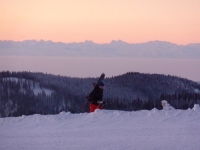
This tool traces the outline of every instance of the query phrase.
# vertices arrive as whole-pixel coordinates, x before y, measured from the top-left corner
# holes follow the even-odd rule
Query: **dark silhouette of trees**
[[[56,114],[65,111],[75,113],[88,112],[88,104],[83,110],[83,106],[85,102],[85,97],[89,94],[92,89],[92,83],[97,81],[97,78],[74,78],[41,73],[21,72],[14,72],[4,71],[0,73],[0,117],[4,117],[37,114]],[[104,99],[107,103],[104,108],[106,109],[132,111],[143,110],[143,109],[150,110],[154,108],[162,109],[161,100],[167,100],[175,109],[185,109],[192,108],[196,104],[200,104],[200,86],[198,83],[185,79],[174,76],[154,74],[129,73],[122,75],[105,79],[105,86]]]

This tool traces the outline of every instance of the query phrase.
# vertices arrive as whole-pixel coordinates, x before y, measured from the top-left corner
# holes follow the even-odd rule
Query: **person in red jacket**
[[[96,86],[95,87],[93,91],[89,94],[89,98],[88,99],[90,102],[90,112],[93,112],[97,109],[103,110],[101,109],[103,109],[103,105],[107,104],[106,103],[106,102],[102,100],[103,98],[104,85],[103,81],[100,81],[98,85]]]

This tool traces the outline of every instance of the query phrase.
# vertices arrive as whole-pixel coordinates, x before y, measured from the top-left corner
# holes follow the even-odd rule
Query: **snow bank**
[[[193,110],[200,111],[200,107],[199,104],[195,104],[193,108]]]
[[[199,149],[200,145],[199,138],[200,140],[200,112],[199,105],[195,105],[193,109],[185,110],[157,110],[157,109],[128,112],[123,111],[103,110],[97,110],[93,113],[88,113],[74,114],[63,112],[57,115],[37,115],[4,118],[0,118],[0,149],[5,150],[20,150],[24,149],[33,150],[76,150],[81,150],[85,149],[90,150],[142,150],[154,150],[159,149],[166,150],[179,149],[184,150]]]
[[[163,108],[163,110],[173,110],[175,108],[171,106],[166,100],[162,100],[161,103],[161,104]]]

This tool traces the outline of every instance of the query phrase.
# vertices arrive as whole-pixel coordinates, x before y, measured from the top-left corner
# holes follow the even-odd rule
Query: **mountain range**
[[[0,41],[0,56],[55,56],[78,57],[103,57],[136,58],[169,58],[192,59],[200,59],[200,43],[196,43],[185,45],[178,45],[173,43],[162,41],[153,41],[142,43],[131,44],[120,40],[116,41],[111,41],[110,43],[102,44],[98,44],[91,41],[87,41],[78,43],[66,43],[47,41],[39,40],[41,41],[31,40],[26,40],[21,42],[11,41]]]

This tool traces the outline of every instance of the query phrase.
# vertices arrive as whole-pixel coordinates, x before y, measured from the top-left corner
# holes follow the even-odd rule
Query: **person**
[[[88,99],[90,102],[90,112],[93,112],[97,109],[103,110],[101,109],[103,109],[103,105],[104,105],[107,103],[101,99],[103,99],[104,83],[103,81],[100,81],[98,85],[96,85],[98,86],[94,85],[95,87],[93,91],[89,94]]]

